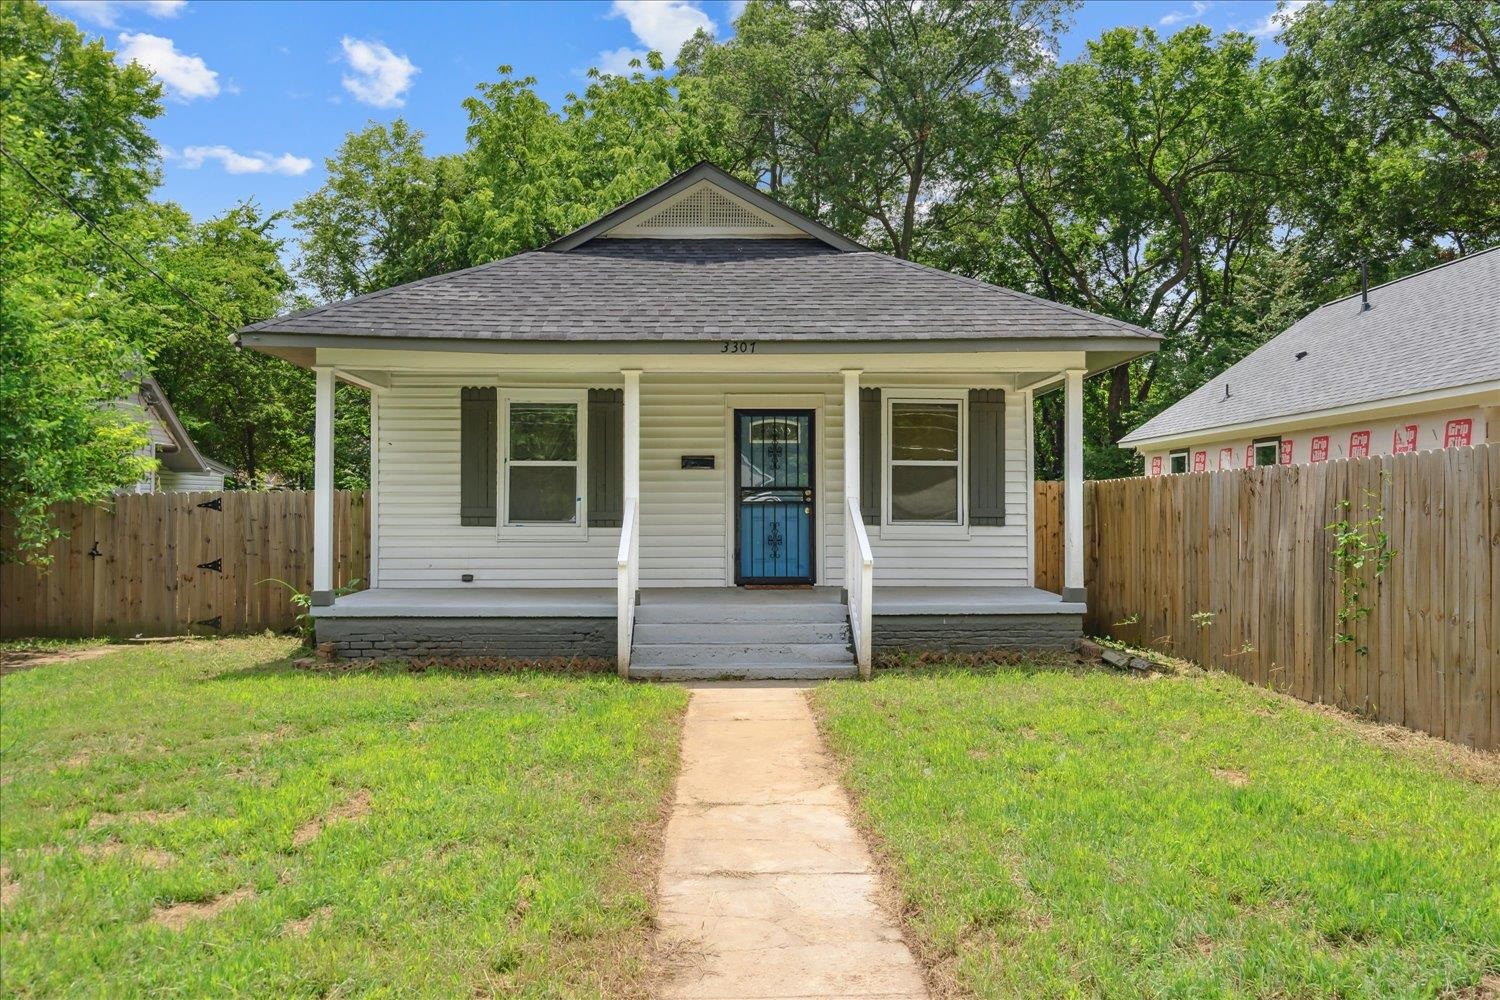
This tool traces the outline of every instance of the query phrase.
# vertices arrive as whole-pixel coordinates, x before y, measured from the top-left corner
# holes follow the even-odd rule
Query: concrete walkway
[[[658,945],[671,970],[658,995],[675,998],[927,997],[918,966],[894,924],[876,903],[877,883],[869,853],[851,822],[848,804],[828,762],[801,685],[769,683],[695,685],[687,714],[676,802],[667,828],[660,894]]]

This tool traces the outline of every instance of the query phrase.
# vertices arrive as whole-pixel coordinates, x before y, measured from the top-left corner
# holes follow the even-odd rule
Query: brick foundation
[[[876,615],[873,620],[873,646],[879,650],[901,650],[972,652],[1000,649],[1068,649],[1082,634],[1082,614],[1008,614],[1004,615]]]
[[[563,657],[614,657],[616,634],[615,618],[552,617],[548,618],[352,617],[344,618],[325,617],[317,619],[317,643],[333,643],[340,657],[359,659],[394,657],[503,657],[517,659],[539,659]]]

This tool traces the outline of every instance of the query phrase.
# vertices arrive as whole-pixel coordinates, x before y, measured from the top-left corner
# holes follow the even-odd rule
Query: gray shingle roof
[[[1124,445],[1420,393],[1500,380],[1500,248],[1479,253],[1370,289],[1370,310],[1362,310],[1359,293],[1320,307],[1220,375],[1120,439]]]
[[[243,332],[340,336],[536,341],[664,341],[723,338],[889,341],[947,338],[1139,338],[1144,349],[1153,348],[1156,335],[1130,324],[865,250],[842,251],[816,239],[595,239],[568,250],[528,252],[470,269],[437,276],[246,327]]]

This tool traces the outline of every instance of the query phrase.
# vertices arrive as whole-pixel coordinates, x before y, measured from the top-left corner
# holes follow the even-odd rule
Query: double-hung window
[[[1188,452],[1185,450],[1169,453],[1169,470],[1171,474],[1184,474],[1188,472]]]
[[[500,533],[524,537],[585,537],[587,532],[585,477],[588,409],[586,391],[543,390],[503,392],[500,419],[501,482],[500,487]]]
[[[1254,466],[1260,467],[1267,466],[1274,466],[1278,464],[1281,445],[1280,437],[1254,441],[1252,446]]]
[[[884,439],[887,443],[885,526],[896,529],[896,537],[908,529],[914,537],[942,533],[942,526],[962,532],[966,522],[966,480],[964,462],[966,451],[966,396],[905,394],[894,390],[886,396]]]

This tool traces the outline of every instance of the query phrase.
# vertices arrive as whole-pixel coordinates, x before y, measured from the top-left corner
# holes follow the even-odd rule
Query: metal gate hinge
[[[213,618],[195,621],[194,624],[206,626],[215,629],[221,629],[222,625],[222,616],[214,616]]]
[[[222,558],[220,557],[209,562],[197,564],[197,568],[210,570],[218,572],[222,572]]]
[[[222,497],[215,497],[214,499],[196,504],[196,507],[200,508],[209,509],[222,512]]]

